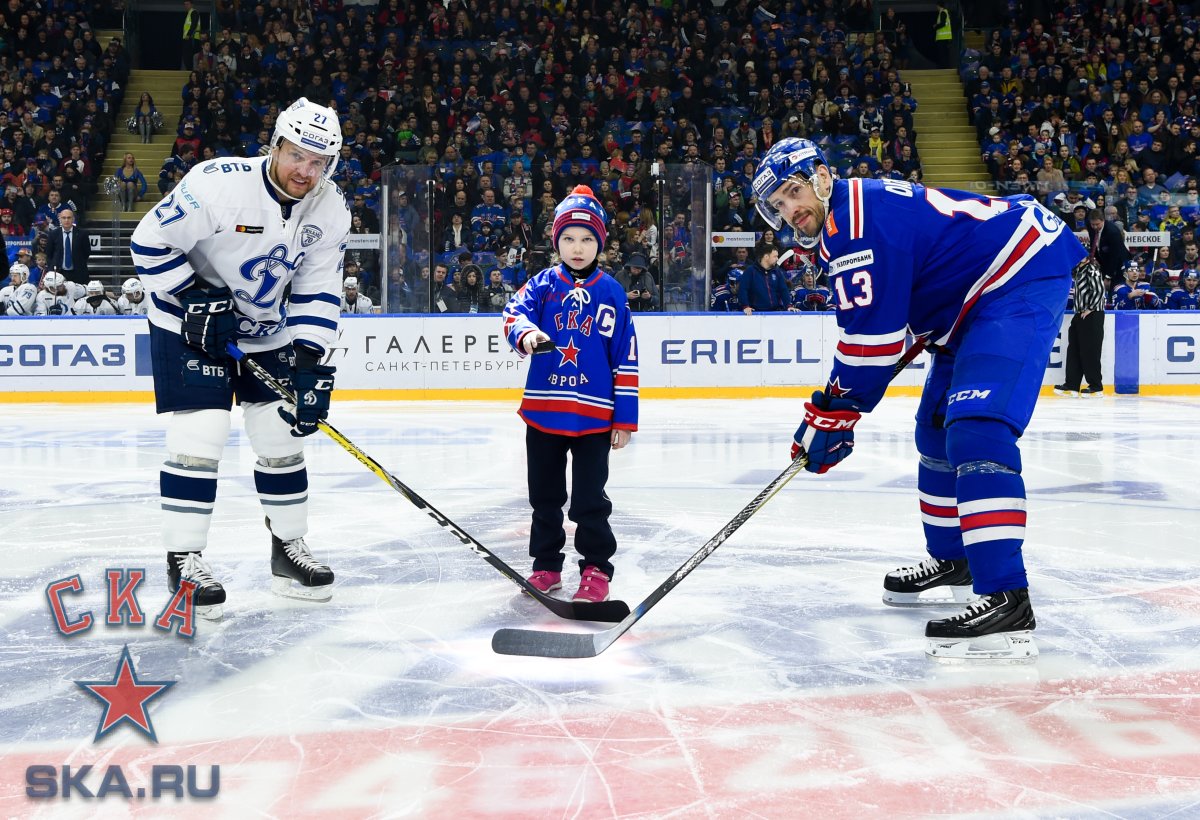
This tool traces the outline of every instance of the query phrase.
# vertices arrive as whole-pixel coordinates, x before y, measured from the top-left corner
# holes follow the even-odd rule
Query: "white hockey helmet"
[[[331,108],[313,103],[302,97],[278,115],[271,141],[272,157],[284,140],[326,158],[325,179],[330,179],[336,170],[343,140],[337,112]]]
[[[344,286],[345,290],[358,290],[359,284],[357,277],[351,276],[344,279]]]
[[[26,282],[15,289],[9,305],[9,315],[33,315],[37,298],[37,287],[30,283]]]
[[[30,272],[28,266],[19,262],[15,262],[10,267],[10,276],[11,284],[15,286],[27,282],[29,278]],[[16,280],[19,276],[19,281]]]
[[[86,286],[86,292],[87,296],[95,296],[104,294],[104,285],[98,280],[90,280]]]
[[[124,282],[122,286],[122,292],[124,296],[129,297],[137,296],[141,297],[144,292],[143,286],[139,279],[135,277],[131,277]]]
[[[53,295],[57,295],[60,288],[64,287],[65,283],[65,277],[61,273],[51,270],[45,273],[41,283],[45,291]]]

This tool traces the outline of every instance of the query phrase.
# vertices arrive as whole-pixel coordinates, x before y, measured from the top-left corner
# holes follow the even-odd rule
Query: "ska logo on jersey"
[[[307,224],[301,227],[301,243],[302,247],[308,247],[319,241],[323,236],[323,232],[318,226]]]

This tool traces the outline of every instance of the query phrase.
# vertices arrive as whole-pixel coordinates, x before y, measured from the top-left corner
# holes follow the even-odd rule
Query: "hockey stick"
[[[581,603],[554,598],[533,587],[525,578],[397,478],[330,424],[320,420],[318,427],[355,458],[416,507],[424,512],[442,527],[450,531],[455,537],[553,613],[563,618],[575,620],[587,620],[611,623],[619,622],[629,614],[628,605],[622,601],[609,601],[597,603]],[[227,350],[235,361],[246,367],[261,381],[284,400],[295,405],[295,395],[258,363],[248,357],[231,342]]]
[[[617,625],[601,632],[582,634],[506,628],[499,629],[493,636],[492,649],[499,654],[565,658],[585,658],[597,656],[623,635],[669,592],[697,567],[787,484],[808,462],[807,454],[802,452],[728,523]],[[892,378],[899,374],[925,347],[926,340],[918,338],[895,366]]]

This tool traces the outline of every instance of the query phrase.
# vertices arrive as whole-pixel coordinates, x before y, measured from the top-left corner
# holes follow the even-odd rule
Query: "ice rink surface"
[[[158,519],[157,472],[163,456],[162,423],[147,406],[13,406],[0,426],[0,534],[0,817],[500,817],[527,818],[1200,817],[1200,399],[1108,397],[1101,399],[1044,398],[1023,443],[1029,510],[1027,559],[1042,657],[1032,667],[934,665],[924,657],[923,622],[954,610],[896,610],[880,603],[882,574],[924,556],[915,489],[916,457],[910,434],[916,399],[889,398],[859,425],[856,454],[825,477],[801,474],[611,648],[595,659],[561,660],[494,655],[489,640],[499,627],[604,628],[558,620],[322,435],[309,439],[313,551],[338,573],[334,597],[327,605],[288,601],[270,595],[269,542],[251,477],[253,459],[236,412],[207,556],[229,592],[225,617],[188,640],[153,628],[104,625],[106,568],[147,568],[138,601],[152,620],[168,601]],[[642,401],[642,431],[612,461],[613,524],[619,540],[613,594],[636,606],[783,468],[800,409],[797,400]],[[523,429],[513,403],[334,403],[333,424],[515,568],[528,569]],[[108,766],[118,765],[132,792],[149,784],[153,766],[195,766],[201,788],[219,765],[219,795],[213,799],[128,798],[111,786],[103,799],[26,797],[26,770],[32,765],[94,767],[84,782],[95,793]],[[127,725],[94,742],[103,706],[75,683],[111,679],[127,644],[140,679],[176,683],[148,705],[157,744]],[[79,574],[85,591],[63,596],[71,619],[91,610],[97,625],[69,638],[58,633],[45,595],[49,583]],[[570,560],[566,592],[578,582]]]

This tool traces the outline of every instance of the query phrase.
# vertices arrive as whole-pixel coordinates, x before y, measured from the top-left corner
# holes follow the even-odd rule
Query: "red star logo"
[[[578,354],[582,351],[574,345],[572,338],[565,347],[560,346],[559,351],[562,356],[560,363],[560,367],[569,362],[578,368]]]
[[[146,710],[147,703],[174,685],[174,681],[142,681],[137,678],[127,645],[123,649],[113,681],[75,681],[77,685],[106,705],[93,742],[98,741],[126,720],[156,743],[157,739]]]
[[[826,393],[828,397],[835,398],[839,398],[849,394],[850,389],[841,387],[839,377],[828,383]]]

